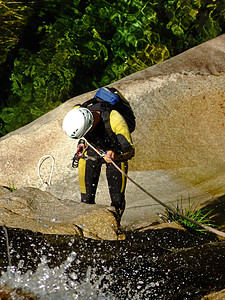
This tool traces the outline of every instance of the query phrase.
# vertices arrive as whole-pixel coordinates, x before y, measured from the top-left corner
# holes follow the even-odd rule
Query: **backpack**
[[[124,118],[126,122],[131,133],[135,130],[136,124],[135,116],[131,107],[129,103],[124,97],[117,89],[113,88],[105,87],[107,88],[101,88],[98,90],[93,98],[87,101],[80,106],[85,107],[89,108],[87,106],[92,105],[97,103],[101,103],[104,108],[104,112],[102,114],[103,120],[105,124],[106,129],[107,129],[111,128],[109,124],[109,115],[112,109],[113,110],[117,110]]]

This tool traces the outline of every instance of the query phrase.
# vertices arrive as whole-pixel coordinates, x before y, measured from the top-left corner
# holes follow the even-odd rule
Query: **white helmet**
[[[92,114],[90,110],[86,108],[80,107],[79,108],[75,108],[69,111],[66,115],[63,121],[63,126],[62,124],[63,129],[69,137],[73,138],[78,139],[82,137],[89,131],[93,124],[94,119]]]

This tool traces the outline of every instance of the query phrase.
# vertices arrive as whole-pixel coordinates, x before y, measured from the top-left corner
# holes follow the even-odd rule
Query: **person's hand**
[[[112,161],[113,159],[114,161],[115,155],[114,151],[110,150],[109,149],[104,157],[104,159],[107,163],[111,163]]]

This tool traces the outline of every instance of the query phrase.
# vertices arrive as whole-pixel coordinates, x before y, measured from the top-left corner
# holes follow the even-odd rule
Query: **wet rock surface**
[[[203,297],[201,300],[224,300],[225,298],[225,288],[224,290],[217,292],[213,292]]]
[[[5,300],[37,300],[37,298],[30,294],[24,292],[20,289],[11,289],[6,286],[2,287],[0,287],[0,299]]]
[[[76,235],[97,239],[116,240],[122,238],[118,231],[118,223],[114,208],[105,206],[84,204],[66,200],[61,201],[54,196],[47,192],[42,191],[38,188],[23,188],[10,193],[6,193],[0,197],[0,225],[8,227],[25,229],[47,234]]]

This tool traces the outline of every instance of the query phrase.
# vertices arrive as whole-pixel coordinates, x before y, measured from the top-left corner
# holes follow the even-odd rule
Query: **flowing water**
[[[201,299],[201,296],[213,290],[219,290],[225,288],[225,243],[218,240],[215,236],[172,229],[154,230],[139,232],[126,233],[127,239],[123,241],[99,241],[71,236],[62,236],[35,234],[31,232],[17,229],[7,229],[9,239],[11,266],[9,266],[9,258],[7,254],[5,231],[1,229],[0,261],[1,273],[0,286],[6,286],[13,289],[21,289],[32,294],[38,299],[153,299]]]

